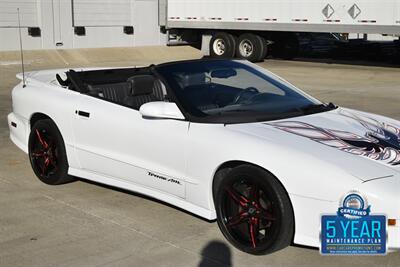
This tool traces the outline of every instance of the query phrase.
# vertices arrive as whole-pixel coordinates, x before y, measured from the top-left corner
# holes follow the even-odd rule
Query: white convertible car
[[[350,190],[357,190],[367,197],[373,213],[384,214],[388,217],[388,246],[392,249],[400,249],[400,122],[386,117],[339,107],[318,101],[266,70],[248,62],[225,60],[192,60],[140,67],[116,69],[66,70],[41,71],[28,73],[26,87],[21,83],[12,90],[13,111],[8,117],[11,140],[28,155],[34,172],[42,182],[54,185],[72,181],[77,177],[141,193],[166,202],[210,220],[216,219],[223,234],[237,249],[254,254],[264,254],[274,252],[293,243],[315,247],[319,247],[320,215],[337,212],[339,199]]]

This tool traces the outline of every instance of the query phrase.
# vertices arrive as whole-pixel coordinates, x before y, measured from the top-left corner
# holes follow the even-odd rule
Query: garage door
[[[0,27],[18,27],[17,8],[20,8],[21,26],[30,27],[38,27],[38,8],[36,0],[1,0],[0,17]]]
[[[21,26],[23,27],[22,32],[22,39],[25,46],[30,49],[36,49],[41,48],[41,37],[33,37],[28,34],[28,28],[39,27],[39,8],[37,0],[0,0],[0,50],[14,50],[19,47],[18,19],[17,8],[19,8],[20,12]]]
[[[154,45],[158,45],[162,43],[162,37],[158,23],[158,0],[137,0],[134,2],[133,17],[135,29],[135,40],[134,45],[137,46]]]
[[[73,12],[74,26],[117,26],[132,25],[131,18],[131,0],[73,0]]]

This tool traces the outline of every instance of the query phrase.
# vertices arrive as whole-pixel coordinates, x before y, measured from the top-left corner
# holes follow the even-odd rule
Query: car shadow
[[[217,240],[213,240],[213,241],[208,242],[206,246],[202,249],[201,254],[202,258],[200,263],[199,263],[198,267],[202,267],[225,266],[232,266],[231,251],[229,247],[223,242]]]

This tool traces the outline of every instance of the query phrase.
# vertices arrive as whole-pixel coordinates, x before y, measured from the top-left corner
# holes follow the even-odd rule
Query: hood
[[[323,160],[340,168],[360,179],[365,181],[377,178],[392,176],[400,171],[400,122],[381,116],[343,108],[339,108],[331,111],[276,121],[233,125],[227,126],[232,130],[237,131],[259,137],[279,145],[283,149],[293,150],[313,156],[318,160]]]

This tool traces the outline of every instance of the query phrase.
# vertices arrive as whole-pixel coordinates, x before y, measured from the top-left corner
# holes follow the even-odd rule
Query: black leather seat
[[[154,101],[160,101],[163,99],[159,97],[159,91],[157,97],[154,93],[155,83],[156,83],[155,78],[151,75],[137,75],[127,79],[132,85],[132,89],[130,95],[126,96],[124,100],[124,104],[134,109],[139,110],[140,106],[146,103]]]
[[[165,99],[166,93],[166,89],[164,85],[163,85],[159,79],[156,79],[154,83],[153,92],[153,93],[158,99],[163,100]]]
[[[88,85],[89,93],[89,94],[94,96],[103,98],[113,102],[120,103],[126,98],[131,91],[131,83],[126,82],[123,82],[119,83],[106,84],[94,85]]]

